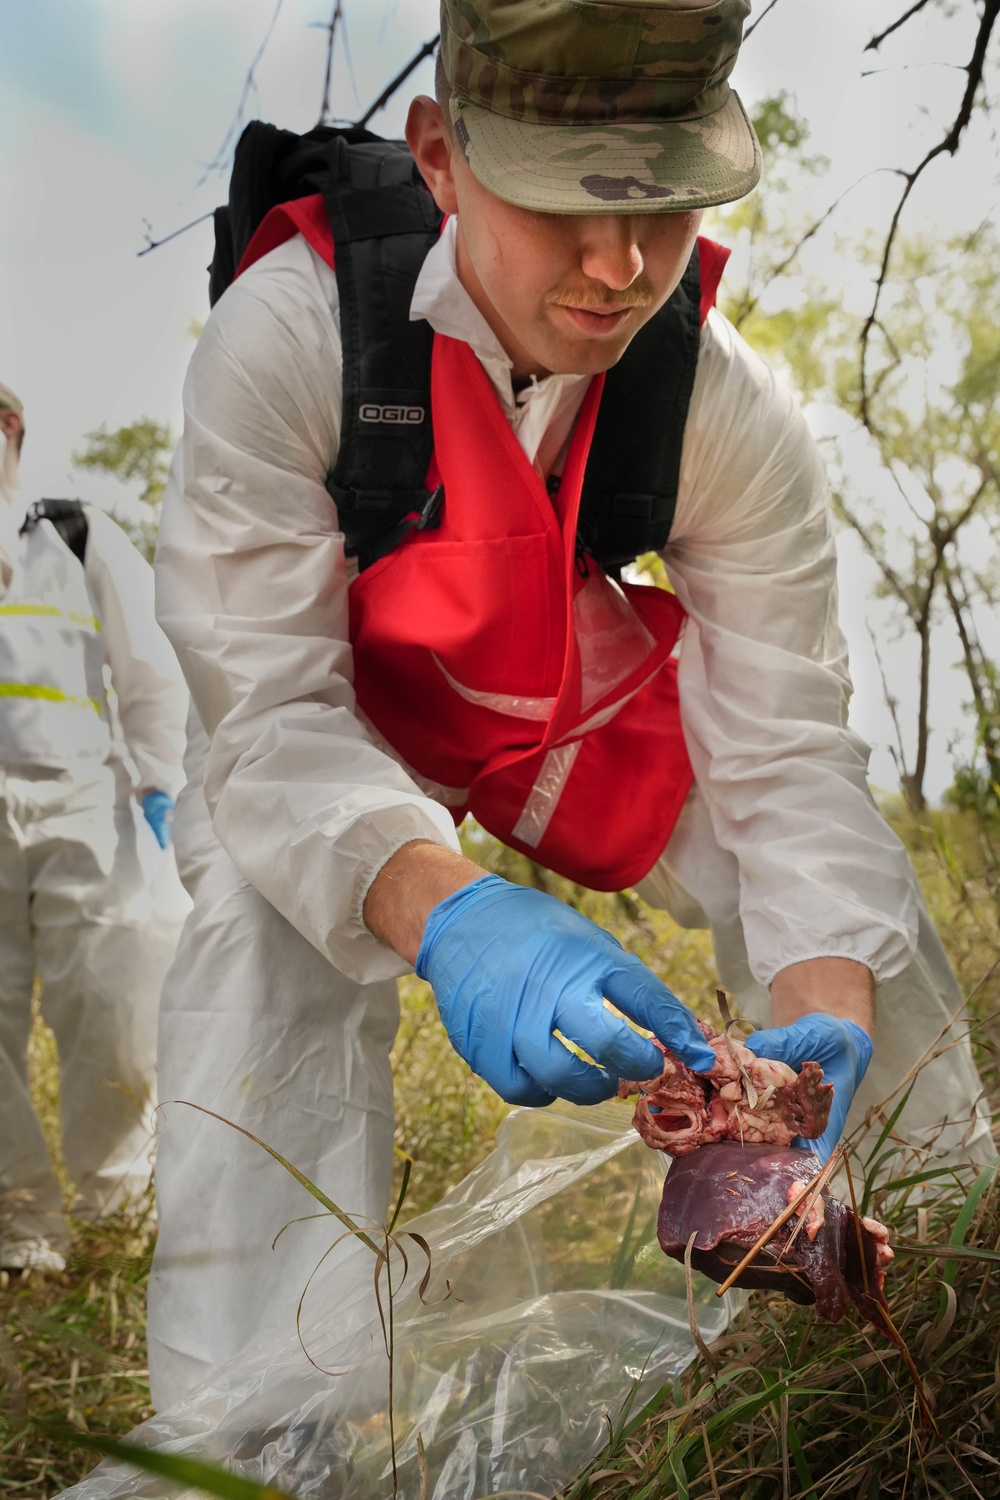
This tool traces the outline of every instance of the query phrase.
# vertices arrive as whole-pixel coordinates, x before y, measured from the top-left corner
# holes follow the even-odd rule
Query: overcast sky
[[[245,111],[301,131],[317,121],[323,81],[327,0],[0,0],[0,377],[26,401],[28,432],[22,474],[28,494],[81,494],[107,505],[119,498],[113,485],[92,474],[73,474],[71,455],[87,431],[103,423],[115,428],[145,414],[179,427],[181,382],[191,349],[191,324],[205,317],[212,227],[206,223],[142,258],[146,222],[158,238],[206,212],[226,196],[226,175],[210,168],[234,123],[249,65],[274,23]],[[874,167],[912,166],[952,114],[962,89],[974,18],[967,2],[955,18],[920,17],[877,55],[862,50],[872,31],[904,9],[902,0],[781,0],[770,15],[759,0],[752,19],[763,18],[744,49],[735,80],[748,106],[783,87],[811,124],[813,145],[832,159],[831,172],[815,187],[819,207]],[[355,119],[437,27],[436,0],[344,0],[346,27],[336,38],[333,98],[334,114]],[[915,194],[907,225],[972,226],[996,207],[996,149],[984,121],[977,121],[959,160],[936,164]],[[842,582],[843,610],[857,686],[854,722],[876,748],[873,777],[883,787],[896,784],[885,746],[891,733],[864,619],[886,635],[885,609],[866,603],[872,575],[848,545]],[[892,207],[893,179],[881,173],[852,192],[833,230],[816,247],[812,265],[856,298],[865,289],[846,272],[837,237],[883,226]],[[963,694],[958,674],[943,661],[936,684],[937,716],[930,790],[938,793],[949,781],[947,750]],[[431,90],[432,68],[426,63],[372,127],[398,135],[411,93]],[[915,657],[887,649],[894,691],[909,697]]]

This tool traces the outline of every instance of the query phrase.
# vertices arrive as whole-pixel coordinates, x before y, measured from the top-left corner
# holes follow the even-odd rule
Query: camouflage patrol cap
[[[656,212],[696,209],[738,199],[756,186],[761,170],[760,148],[740,101],[727,82],[739,51],[748,0],[475,0],[442,0],[441,60],[450,89],[454,131],[475,177],[497,197],[526,208],[557,213]]]

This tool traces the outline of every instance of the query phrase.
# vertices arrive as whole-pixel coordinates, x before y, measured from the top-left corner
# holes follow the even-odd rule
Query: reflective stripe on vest
[[[434,343],[432,394],[436,451],[428,486],[443,482],[445,497],[440,528],[419,532],[356,577],[349,595],[357,700],[364,715],[425,782],[470,790],[455,820],[469,810],[493,834],[566,877],[597,889],[617,889],[643,878],[663,851],[693,778],[681,730],[673,650],[685,615],[675,596],[649,585],[616,584],[590,559],[581,577],[576,550],[576,528],[584,472],[604,380],[595,376],[584,400],[558,494],[553,499],[521,449],[484,370],[467,345],[438,334]]]
[[[74,624],[90,627],[96,632],[100,630],[100,623],[95,615],[63,609],[53,605],[37,604],[19,604],[17,605],[0,605],[0,616],[32,616],[69,619]]]
[[[96,713],[100,713],[100,705],[97,700],[82,698],[45,685],[17,683],[0,683],[0,697],[38,699],[58,703],[63,703],[82,708],[91,708]]]

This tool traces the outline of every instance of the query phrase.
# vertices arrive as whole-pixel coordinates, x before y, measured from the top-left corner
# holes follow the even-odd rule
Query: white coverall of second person
[[[62,1271],[70,1230],[63,1209],[64,1192],[54,1172],[29,1088],[28,1059],[33,990],[40,983],[40,1009],[59,1046],[62,1153],[76,1192],[74,1214],[85,1221],[105,1217],[149,1185],[153,1134],[149,1106],[154,1074],[155,1026],[160,989],[180,927],[158,902],[141,855],[133,798],[162,849],[170,842],[172,799],[181,786],[187,694],[175,658],[154,619],[150,566],[110,517],[93,508],[50,501],[31,507],[20,490],[20,458],[25,432],[24,404],[6,385],[0,387],[0,1270]],[[117,697],[120,742],[116,738],[106,690],[109,682]],[[134,791],[126,754],[140,790]]]

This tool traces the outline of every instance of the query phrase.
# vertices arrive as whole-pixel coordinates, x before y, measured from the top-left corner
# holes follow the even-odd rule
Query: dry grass
[[[941,1259],[901,1258],[891,1301],[932,1389],[939,1423],[949,1442],[921,1450],[896,1356],[858,1329],[824,1326],[803,1310],[755,1297],[742,1325],[716,1351],[722,1367],[713,1383],[697,1365],[684,1382],[664,1392],[654,1413],[617,1436],[611,1449],[573,1491],[573,1500],[691,1500],[724,1495],[746,1500],[888,1496],[900,1500],[944,1496],[997,1498],[1000,1488],[1000,1281],[980,1262],[959,1260],[951,1284]],[[144,1292],[153,1243],[148,1205],[138,1205],[100,1228],[77,1226],[66,1277],[0,1289],[0,1494],[40,1500],[57,1493],[93,1467],[93,1455],[64,1441],[64,1426],[121,1435],[149,1414],[144,1351]],[[397,1146],[414,1161],[408,1203],[413,1212],[428,1206],[486,1155],[505,1107],[452,1053],[426,986],[412,979],[402,985],[402,1022],[394,1054],[397,1082]],[[895,809],[892,819],[910,847],[953,963],[967,987],[980,978],[1000,950],[996,897],[975,825],[957,814],[929,814],[918,822]],[[630,895],[597,895],[542,873],[492,842],[479,841],[475,850],[486,867],[571,900],[664,975],[675,976],[684,997],[713,1015],[715,976],[707,934],[683,931]],[[884,1211],[902,1238],[948,1242],[964,1195],[956,1189],[924,1204],[888,1203]],[[59,1070],[51,1037],[39,1023],[32,1041],[33,1088],[50,1141],[55,1146]],[[966,1234],[966,1243],[1000,1249],[1000,1211],[995,1183]],[[980,1059],[997,1098],[993,1022],[983,1027]],[[1000,1007],[1000,973],[976,998],[980,1017]],[[705,1433],[713,1454],[714,1476],[705,1455]]]
[[[145,1288],[153,1242],[149,1200],[131,1206],[101,1226],[75,1225],[66,1274],[55,1278],[22,1277],[0,1288],[0,1495],[38,1500],[58,1492],[93,1467],[93,1454],[65,1442],[66,1427],[123,1435],[150,1414],[145,1356]],[[32,1093],[68,1203],[72,1192],[62,1160],[58,1127],[58,1060],[53,1036],[36,1015],[29,1055]]]

